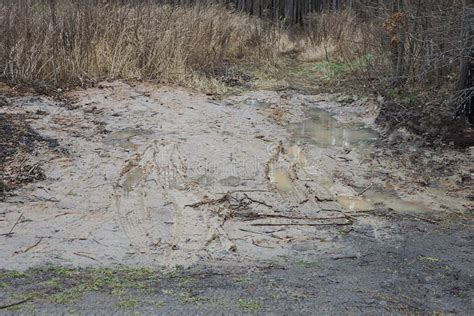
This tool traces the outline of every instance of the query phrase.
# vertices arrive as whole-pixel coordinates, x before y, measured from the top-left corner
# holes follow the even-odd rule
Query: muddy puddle
[[[366,154],[371,151],[379,139],[379,134],[374,130],[365,126],[363,123],[344,123],[339,121],[330,113],[324,110],[315,108],[306,111],[306,117],[302,122],[289,124],[288,128],[291,133],[291,137],[290,142],[294,144],[289,150],[291,155],[301,164],[305,164],[305,159],[300,146],[315,146],[322,149],[327,148],[335,148],[339,147],[349,150],[354,150],[362,154]],[[367,190],[367,192],[353,196],[348,196],[340,195],[335,197],[336,201],[345,209],[353,211],[369,211],[385,207],[401,213],[406,213],[413,212],[420,213],[431,212],[429,206],[419,202],[412,202],[406,201],[399,197],[396,193],[390,192]],[[281,171],[275,175],[275,182],[279,190],[288,192],[293,190],[286,173]]]
[[[336,120],[329,112],[314,108],[307,111],[307,118],[299,123],[294,123],[289,126],[291,133],[291,141],[295,144],[301,145],[304,144],[310,144],[325,148],[334,146],[360,150],[368,150],[371,146],[375,144],[379,136],[377,132],[367,127],[360,123],[342,123]]]
[[[406,201],[402,199],[394,193],[380,192],[367,192],[360,196],[338,196],[337,199],[338,203],[346,209],[354,211],[370,211],[379,208],[387,208],[399,213],[428,213],[433,210],[427,205],[421,202],[416,202]]]
[[[133,149],[137,147],[133,142],[134,137],[139,139],[142,136],[149,136],[154,134],[151,130],[127,128],[122,130],[112,132],[105,136],[103,140],[104,144],[113,146],[117,146],[128,149]]]

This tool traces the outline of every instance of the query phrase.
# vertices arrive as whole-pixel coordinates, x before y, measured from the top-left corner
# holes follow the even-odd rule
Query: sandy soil
[[[401,247],[415,233],[401,230],[401,221],[414,221],[431,232],[450,222],[462,223],[463,236],[455,247],[469,251],[462,238],[472,238],[472,159],[473,151],[422,148],[410,140],[410,134],[401,129],[387,135],[374,124],[381,100],[333,95],[304,95],[289,91],[283,92],[259,91],[219,100],[184,89],[118,82],[104,83],[95,88],[68,93],[69,102],[55,101],[45,97],[30,96],[8,98],[9,105],[0,107],[0,114],[25,115],[31,128],[45,139],[58,141],[59,146],[50,146],[37,142],[32,155],[13,157],[12,163],[26,163],[42,170],[45,178],[8,193],[0,205],[0,269],[24,270],[49,264],[75,267],[158,266],[243,267],[269,265],[293,266],[295,262],[319,260],[360,259],[368,254],[366,242],[360,236],[369,236],[381,252],[372,264],[380,264],[382,252]],[[387,146],[374,139],[379,132],[386,139],[397,139],[396,145]],[[464,272],[462,284],[470,284],[473,278]],[[452,255],[453,248],[443,244],[442,250]],[[468,307],[462,300],[457,302],[459,311]],[[291,276],[300,277],[304,271],[300,268]],[[434,241],[448,238],[442,233]]]

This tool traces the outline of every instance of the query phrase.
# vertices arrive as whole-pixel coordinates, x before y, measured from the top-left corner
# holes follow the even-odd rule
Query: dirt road
[[[157,88],[151,84],[112,82],[87,90],[68,93],[69,102],[55,101],[45,97],[25,96],[8,99],[8,105],[0,107],[1,115],[23,116],[33,131],[42,137],[35,140],[29,153],[17,152],[8,159],[12,166],[28,165],[45,176],[17,190],[8,192],[0,205],[0,269],[30,271],[17,276],[5,271],[0,279],[0,302],[14,302],[20,293],[43,293],[20,304],[44,312],[66,313],[70,308],[83,313],[100,312],[104,301],[116,312],[151,312],[157,308],[165,312],[187,313],[232,312],[304,313],[421,312],[465,313],[472,310],[472,236],[472,165],[472,152],[446,148],[442,151],[418,147],[405,130],[386,136],[375,124],[379,104],[377,100],[336,95],[305,95],[294,92],[257,91],[219,100],[180,88]],[[70,291],[100,272],[121,268],[152,268],[139,279],[146,283],[146,296],[138,295],[134,286],[124,287],[118,296],[110,284],[89,288],[72,303],[61,305],[48,297]],[[60,266],[80,269],[65,275],[57,273]],[[37,281],[57,280],[53,289]],[[386,139],[397,139],[396,146],[386,146]],[[50,270],[37,270],[48,265],[56,268]],[[120,277],[117,271],[110,278]]]

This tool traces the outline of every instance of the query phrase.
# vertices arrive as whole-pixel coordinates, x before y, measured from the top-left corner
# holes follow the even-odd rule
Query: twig
[[[65,212],[60,214],[59,214],[54,217],[57,218],[62,216],[65,216],[73,213],[69,212]]]
[[[230,196],[229,194],[225,194],[224,196],[218,199],[213,199],[201,201],[193,204],[184,205],[184,207],[189,207],[194,208],[199,207],[205,205],[222,203],[227,201],[228,202],[230,198]]]
[[[24,299],[20,301],[5,305],[2,305],[1,304],[0,309],[5,309],[15,306],[20,305],[29,301],[33,298],[30,297],[25,299]]]
[[[438,221],[434,220],[428,218],[415,215],[407,215],[418,220],[424,221],[432,224],[438,224]]]
[[[223,193],[225,192],[216,193],[219,194],[228,194],[244,192],[271,192],[267,189],[239,189],[235,190],[233,190]]]
[[[244,194],[245,198],[246,198],[250,201],[255,203],[263,205],[269,208],[273,208],[274,207],[270,205],[265,203],[265,202],[257,200],[250,198],[245,192]]]
[[[352,225],[352,222],[348,222],[344,223],[277,223],[259,223],[249,224],[252,226],[343,226]]]
[[[33,245],[28,247],[24,250],[15,251],[14,254],[25,253],[37,246],[38,246],[43,239],[43,237],[40,237],[38,241]]]
[[[75,252],[74,253],[75,255],[91,259],[91,260],[98,261],[98,260],[90,256],[83,254]]]
[[[330,259],[335,260],[351,259],[357,259],[360,257],[356,255],[352,255],[354,256],[347,256],[337,257],[333,257]]]
[[[263,218],[281,218],[285,219],[302,220],[308,220],[312,221],[325,220],[343,219],[347,219],[347,217],[346,216],[340,217],[307,217],[289,216],[277,214],[260,214],[252,213],[254,214],[249,214],[251,215],[249,219],[248,218],[249,221],[256,220]]]
[[[256,242],[252,240],[252,244],[258,247],[260,247],[269,249],[273,249],[276,247],[266,246],[260,245],[256,243],[254,243]]]
[[[368,186],[363,190],[357,194],[357,196],[361,196],[363,194],[373,186],[373,183],[370,183],[372,184],[368,184],[370,185]]]
[[[28,175],[30,175],[34,170],[35,169],[39,166],[41,162],[37,162],[39,163],[34,164],[28,172]]]
[[[322,198],[315,194],[314,196],[317,201],[320,202],[331,202],[336,201],[332,198]]]
[[[260,235],[273,237],[273,238],[282,240],[284,238],[279,237],[272,233],[258,232],[250,230],[242,229],[238,229],[241,231],[255,234],[259,234]]]
[[[8,233],[4,234],[1,234],[1,236],[10,237],[13,235],[13,231],[14,229],[20,221],[22,219],[23,215],[23,214],[22,212],[13,226]]]

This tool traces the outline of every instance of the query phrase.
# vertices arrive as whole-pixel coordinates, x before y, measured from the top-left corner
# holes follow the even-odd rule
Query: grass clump
[[[239,299],[238,303],[240,308],[243,309],[255,311],[257,311],[261,308],[260,304],[256,301],[255,300],[243,299]]]
[[[127,298],[129,299],[124,299],[120,300],[117,304],[119,308],[126,309],[132,309],[138,306],[138,300],[131,298]]]

